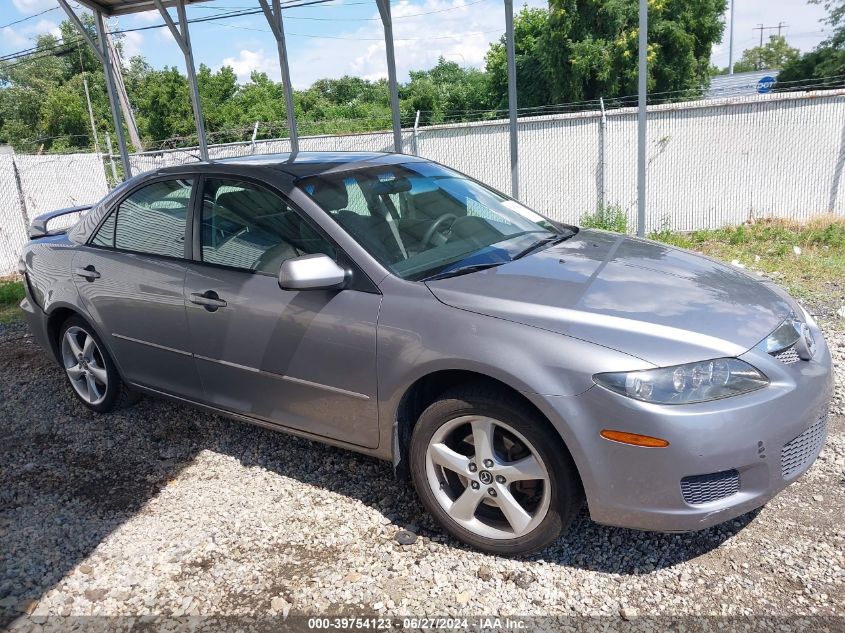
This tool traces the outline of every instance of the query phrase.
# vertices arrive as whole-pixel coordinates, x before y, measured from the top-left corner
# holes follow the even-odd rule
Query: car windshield
[[[410,162],[403,164],[374,166],[304,178],[297,184],[365,249],[394,274],[404,279],[415,280],[473,270],[508,262],[557,237],[571,232],[555,225],[522,205],[458,173],[437,164],[424,162]]]

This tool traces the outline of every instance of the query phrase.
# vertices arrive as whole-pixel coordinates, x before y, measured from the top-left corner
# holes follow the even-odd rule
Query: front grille
[[[685,501],[690,504],[702,504],[725,498],[738,492],[740,487],[738,470],[732,469],[725,471],[708,474],[684,477],[681,481],[681,489]]]
[[[797,362],[801,359],[798,354],[794,345],[778,352],[770,354],[775,358],[785,364],[789,364]]]
[[[825,415],[801,434],[786,444],[783,448],[781,454],[781,466],[783,479],[788,479],[802,470],[817,457],[824,443],[827,430],[827,415]]]

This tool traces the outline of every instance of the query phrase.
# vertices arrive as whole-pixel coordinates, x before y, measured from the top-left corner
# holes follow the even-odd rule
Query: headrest
[[[347,208],[348,203],[348,194],[346,188],[342,182],[336,182],[325,180],[316,180],[313,184],[314,189],[310,194],[320,206],[326,211],[333,211]]]

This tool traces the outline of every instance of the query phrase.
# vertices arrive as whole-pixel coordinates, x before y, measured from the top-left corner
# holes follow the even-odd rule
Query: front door
[[[216,407],[326,437],[367,447],[378,446],[376,375],[376,326],[381,294],[353,289],[337,290],[284,291],[278,286],[277,275],[282,262],[291,257],[321,252],[337,257],[336,248],[279,195],[249,182],[205,178],[199,214],[195,260],[188,267],[185,286],[186,310],[197,367],[203,384],[206,402]]]
[[[130,382],[191,399],[199,399],[202,394],[198,375],[187,344],[188,328],[184,304],[184,284],[187,263],[185,246],[188,212],[194,182],[188,178],[156,181],[134,191],[111,210],[91,240],[73,257],[74,279],[85,306],[94,319],[125,378]]]

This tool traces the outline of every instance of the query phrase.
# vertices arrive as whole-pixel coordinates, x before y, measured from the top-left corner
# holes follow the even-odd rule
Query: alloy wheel
[[[66,330],[61,342],[61,350],[63,365],[73,387],[79,397],[89,404],[94,405],[100,404],[106,397],[108,389],[108,374],[103,354],[93,336],[78,326],[71,326]]]
[[[549,510],[551,493],[549,473],[538,452],[525,437],[504,422],[487,417],[470,415],[456,418],[443,424],[432,437],[426,450],[426,474],[428,483],[437,501],[446,513],[459,525],[479,536],[492,539],[513,539],[528,534],[542,522]]]

